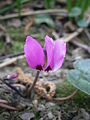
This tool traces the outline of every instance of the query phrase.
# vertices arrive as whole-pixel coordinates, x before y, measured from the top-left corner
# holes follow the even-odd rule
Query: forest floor
[[[65,37],[66,40],[76,32],[78,28],[77,25],[71,23],[66,13],[61,15],[58,14],[50,15],[48,13],[41,16],[35,15],[27,16],[19,18],[9,18],[5,20],[1,20],[0,23],[0,74],[0,78],[3,78],[9,74],[13,73],[17,73],[16,72],[17,67],[19,67],[25,72],[23,73],[28,73],[35,77],[36,73],[36,71],[30,69],[26,62],[25,58],[20,59],[16,61],[12,62],[12,64],[4,65],[2,68],[1,64],[8,61],[9,60],[7,55],[11,55],[13,59],[17,53],[23,53],[26,35],[30,35],[36,38],[42,45],[44,48],[44,38],[46,34],[52,37],[54,40],[57,39]],[[14,106],[14,107],[19,109],[18,111],[5,109],[4,108],[0,108],[0,120],[90,120],[90,96],[80,91],[72,99],[64,101],[48,101],[35,94],[34,100],[30,100],[30,98],[24,98],[22,97],[17,93],[1,81],[0,82],[0,99],[7,100],[9,105]],[[74,37],[68,41],[67,42],[67,53],[65,59],[65,60],[61,69],[54,73],[47,73],[41,72],[39,78],[45,81],[49,81],[55,83],[56,85],[56,92],[54,97],[61,97],[61,98],[72,94],[76,88],[69,83],[67,79],[67,72],[71,69],[73,68],[73,62],[78,59],[89,58],[90,58],[90,26],[84,29],[78,36]],[[29,4],[22,5],[22,11],[37,10],[42,10],[43,8],[43,3],[42,1],[39,5],[37,1],[35,4],[31,4],[29,10]],[[15,8],[14,10],[7,12],[5,12],[3,16],[6,15],[11,14],[17,11]],[[59,10],[60,8],[61,10],[62,2],[58,2],[57,6]],[[65,7],[65,3],[63,3],[64,9]],[[47,20],[44,19],[47,18]],[[82,46],[85,45],[84,47]]]

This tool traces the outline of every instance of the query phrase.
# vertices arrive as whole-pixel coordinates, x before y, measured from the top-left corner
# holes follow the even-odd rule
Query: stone
[[[90,116],[88,112],[86,112],[86,110],[82,108],[82,109],[79,110],[78,115],[73,118],[73,120],[90,120]]]
[[[45,120],[42,118],[38,119],[41,120]]]
[[[82,108],[81,111],[82,115],[85,120],[90,120],[90,116],[88,112],[86,112],[86,110]]]
[[[45,106],[43,104],[39,104],[38,107],[38,111],[40,112],[45,110]]]
[[[33,112],[25,112],[27,113],[22,113],[20,116],[21,119],[24,120],[33,120],[31,119],[35,120],[34,119],[35,116]]]
[[[48,113],[48,118],[51,120],[52,120],[54,116],[53,115],[51,111]]]
[[[46,105],[47,108],[54,107],[55,105],[55,104],[51,102],[47,102]]]

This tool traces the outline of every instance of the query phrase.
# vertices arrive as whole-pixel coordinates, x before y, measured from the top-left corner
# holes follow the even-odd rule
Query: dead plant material
[[[54,15],[58,14],[62,16],[68,16],[67,10],[65,9],[50,9],[46,10],[43,10],[33,11],[21,12],[20,16],[22,17],[27,16],[41,14],[46,14],[46,13],[50,14],[54,14]],[[3,16],[0,16],[0,20],[4,20],[13,18],[17,18],[18,17],[18,13],[13,14],[15,13]]]
[[[72,41],[72,43],[79,47],[84,49],[85,50],[90,54],[90,47],[81,43],[76,41]]]
[[[72,32],[76,30],[76,28],[74,24],[70,21],[69,21],[65,23],[64,28],[64,29],[68,29]]]
[[[0,29],[2,32],[0,36],[1,37],[3,37],[3,41],[5,41],[5,53],[9,52],[8,51],[8,48],[11,47],[12,47],[12,41],[5,27],[1,24],[0,25]]]
[[[34,21],[34,17],[32,17],[30,21],[26,24],[25,29],[25,35],[28,35],[29,34],[29,30],[32,25],[33,25]]]
[[[25,58],[25,55],[21,55],[16,57],[4,59],[6,60],[0,64],[0,68],[7,66],[16,62],[17,60]]]
[[[13,107],[3,103],[0,103],[0,107],[10,110],[17,110],[17,108]]]
[[[53,95],[54,96],[56,89],[56,87],[54,83],[47,81],[43,82],[45,81],[41,82],[43,81],[37,81],[37,82],[34,87],[35,92],[39,95],[41,96],[39,97],[47,98],[48,99],[52,99]],[[30,87],[33,83],[34,79],[30,74],[24,74],[21,68],[17,68],[18,77],[16,79],[19,83],[24,85],[27,86],[27,91],[25,91],[29,93],[29,91],[28,91]]]
[[[0,99],[0,103],[8,103],[8,101]]]

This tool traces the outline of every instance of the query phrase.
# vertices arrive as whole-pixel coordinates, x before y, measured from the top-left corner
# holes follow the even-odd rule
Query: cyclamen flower
[[[66,52],[66,42],[65,44],[63,40],[56,40],[54,43],[53,39],[46,35],[45,40],[45,47],[47,55],[47,63],[45,67],[45,56],[42,46],[38,43],[39,42],[32,37],[31,36],[27,36],[26,41],[24,48],[24,52],[25,52],[26,59],[30,67],[30,68],[40,70],[49,71],[53,70],[51,71],[55,71],[61,67],[64,60],[64,59]]]

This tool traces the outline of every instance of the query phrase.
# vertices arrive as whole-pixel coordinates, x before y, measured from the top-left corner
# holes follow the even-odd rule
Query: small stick
[[[11,110],[17,110],[17,108],[10,106],[6,104],[0,103],[0,107],[5,108]]]
[[[58,112],[58,120],[61,120],[61,112],[62,111]]]
[[[72,94],[66,97],[60,98],[53,98],[54,101],[63,101],[71,99],[77,94],[79,90],[77,88]]]
[[[67,36],[65,36],[61,38],[59,38],[58,33],[57,35],[54,30],[53,34],[56,39],[58,38],[59,39],[63,39],[66,43],[70,41],[74,38],[78,36],[83,30],[86,30],[83,28],[79,28],[74,32],[72,33]],[[89,16],[86,22],[89,24],[90,22],[90,16]]]
[[[37,73],[33,83],[29,89],[28,92],[29,90],[29,94],[31,94],[31,92],[32,92],[37,81],[39,76],[40,71],[37,71]]]
[[[88,46],[75,41],[72,41],[72,43],[79,47],[83,48],[84,49],[90,54],[90,47]]]
[[[56,16],[56,12],[57,13],[62,16],[67,16],[68,14],[67,15],[67,10],[63,9],[49,9],[47,10],[43,10],[33,11],[21,12],[20,15],[21,17],[33,15],[42,14],[47,14],[45,13],[51,14],[55,14]],[[18,17],[18,13],[14,14],[11,14],[3,16],[0,16],[0,20],[4,20],[13,18],[17,18]]]
[[[8,103],[8,101],[0,99],[0,103]]]
[[[24,51],[21,52],[15,53],[13,53],[5,56],[1,56],[0,58],[0,62],[2,62],[4,59],[9,58],[18,57],[16,56],[24,55]]]
[[[20,56],[16,56],[18,57],[11,58],[8,60],[0,64],[0,68],[4,67],[11,64],[15,62],[19,59],[23,59],[25,56],[26,55],[22,55]]]
[[[0,24],[0,28],[2,31],[6,33],[7,32],[5,27],[3,26],[1,25],[3,24]]]
[[[76,31],[71,34],[69,34],[69,36],[65,38],[64,39],[65,42],[68,42],[80,34],[84,29],[85,28],[78,28],[77,31]]]

